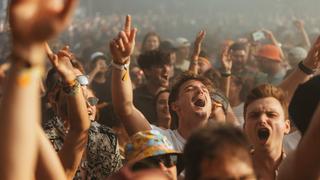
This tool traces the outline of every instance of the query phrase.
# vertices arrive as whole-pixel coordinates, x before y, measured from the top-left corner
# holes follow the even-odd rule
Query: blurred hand
[[[230,56],[231,56],[229,52],[229,47],[226,47],[223,51],[221,59],[221,64],[226,72],[231,72],[232,66],[232,60]]]
[[[273,35],[272,31],[265,29],[260,30],[265,34],[266,38],[270,39],[274,36]]]
[[[204,38],[206,34],[207,33],[203,30],[201,30],[197,35],[197,36],[194,43],[194,48],[192,56],[192,60],[195,61],[197,61],[199,57],[201,50],[201,45]]]
[[[47,43],[45,44],[46,48],[45,48],[50,61],[53,66],[62,77],[65,82],[72,82],[75,78],[75,74],[73,70],[74,69],[71,62],[71,59],[73,59],[73,55],[70,50],[68,45],[63,48],[56,54],[53,53]]]
[[[307,57],[303,62],[304,65],[309,68],[314,70],[318,68],[319,68],[320,64],[320,36],[319,36],[316,41],[313,45],[308,53]]]
[[[299,29],[303,29],[304,27],[304,22],[301,20],[296,20],[292,23]]]
[[[130,57],[133,52],[135,45],[135,38],[137,30],[136,28],[131,29],[131,16],[127,15],[126,17],[124,29],[120,32],[117,38],[113,39],[113,41],[111,41],[109,45],[110,47],[110,51],[112,55],[114,63],[119,64],[127,64],[130,59]]]
[[[95,68],[97,72],[105,73],[108,69],[108,67],[105,61],[103,60],[98,60],[95,65]]]
[[[54,1],[52,0],[11,0],[9,8],[9,21],[11,26],[13,41],[19,44],[28,45],[38,44],[43,42],[55,36],[59,33],[64,29],[71,19],[72,13],[76,5],[77,0]],[[54,3],[59,2],[61,3]]]

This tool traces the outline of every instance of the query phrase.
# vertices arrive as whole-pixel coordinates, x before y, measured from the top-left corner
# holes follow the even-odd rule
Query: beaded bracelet
[[[74,96],[79,92],[80,87],[80,83],[76,80],[74,80],[74,81],[71,85],[67,85],[63,86],[63,90],[67,95]]]

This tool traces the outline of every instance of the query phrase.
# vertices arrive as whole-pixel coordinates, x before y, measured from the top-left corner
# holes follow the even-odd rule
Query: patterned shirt
[[[82,159],[81,164],[74,178],[75,180],[82,179],[88,179],[93,180],[100,179],[104,179],[118,170],[122,167],[122,163],[119,148],[118,141],[116,136],[114,132],[109,128],[98,123],[94,121],[91,124],[89,131],[87,147],[84,155]],[[44,124],[44,130],[49,139],[57,152],[61,150],[64,140],[65,135],[66,135],[62,121],[58,117],[54,117]]]

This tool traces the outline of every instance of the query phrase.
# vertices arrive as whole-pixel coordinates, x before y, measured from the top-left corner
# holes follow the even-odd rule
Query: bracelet
[[[129,64],[131,63],[128,63],[121,65],[114,63],[114,61],[112,61],[111,64],[111,66],[119,70],[128,70],[129,68]]]
[[[191,61],[191,64],[194,65],[198,65],[198,60],[194,61]]]
[[[77,94],[80,89],[80,83],[75,79],[71,85],[64,85],[63,87],[63,91],[68,95],[73,96]]]
[[[298,63],[298,68],[303,72],[308,75],[310,75],[314,73],[315,71],[314,70],[307,67],[303,64],[303,61],[300,61],[299,65]]]
[[[231,76],[231,72],[220,72],[221,76],[223,77],[227,77]]]
[[[129,62],[125,64],[121,65],[114,63],[114,61],[112,61],[111,64],[112,67],[122,71],[124,70],[125,72],[122,78],[121,77],[122,81],[126,80],[128,76],[126,75],[128,75],[128,71],[130,63]]]

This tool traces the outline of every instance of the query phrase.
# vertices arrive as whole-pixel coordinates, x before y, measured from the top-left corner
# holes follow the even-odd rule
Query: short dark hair
[[[170,58],[169,54],[162,52],[159,50],[150,50],[152,51],[147,51],[139,56],[137,60],[138,62],[139,67],[142,69],[149,69],[152,67],[166,64],[170,64]]]
[[[245,43],[236,42],[232,44],[229,48],[229,52],[234,51],[241,51],[242,50],[247,51],[247,47]]]
[[[244,106],[244,119],[246,119],[246,115],[247,107],[253,102],[259,99],[265,98],[272,97],[278,100],[280,103],[283,109],[285,116],[286,119],[288,119],[288,104],[287,100],[288,100],[286,95],[282,89],[275,86],[271,84],[262,84],[251,90],[246,99]]]
[[[171,104],[177,100],[180,90],[180,88],[185,82],[193,80],[198,81],[199,81],[205,85],[208,89],[210,93],[213,92],[214,88],[214,86],[212,82],[207,78],[203,76],[194,74],[189,72],[184,72],[186,73],[183,73],[176,78],[172,87],[171,88],[169,98],[169,106],[171,117],[173,122],[175,121],[177,124],[178,117],[176,113],[172,110],[171,105]]]
[[[186,180],[195,180],[201,177],[201,165],[204,160],[213,160],[225,152],[226,149],[230,150],[233,152],[243,152],[248,153],[243,160],[251,163],[250,152],[250,146],[248,141],[245,135],[242,130],[238,128],[231,125],[225,124],[216,124],[209,127],[201,128],[191,135],[186,144],[184,150],[184,162],[185,166]]]
[[[318,106],[320,99],[320,76],[318,75],[303,84],[299,85],[294,94],[290,103],[289,108],[289,113],[290,117],[294,124],[302,134],[303,135],[304,135],[312,119],[312,117]]]

